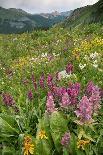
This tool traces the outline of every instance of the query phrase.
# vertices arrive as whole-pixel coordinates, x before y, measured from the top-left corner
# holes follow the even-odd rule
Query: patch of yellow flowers
[[[32,142],[32,138],[31,140],[30,136],[26,136],[24,139],[24,155],[28,155],[33,154],[34,150],[34,144]]]
[[[84,150],[86,145],[90,143],[90,140],[78,140],[77,144],[77,148],[80,148]]]

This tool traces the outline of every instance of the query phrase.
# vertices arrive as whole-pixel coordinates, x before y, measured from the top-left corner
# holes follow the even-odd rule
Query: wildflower
[[[4,104],[7,106],[12,106],[16,103],[15,102],[12,96],[8,93],[3,93],[2,97],[3,99]]]
[[[102,100],[103,97],[103,89],[100,89],[100,96]]]
[[[72,73],[74,68],[72,64],[70,62],[66,67],[66,71],[69,75],[70,74]]]
[[[32,82],[35,90],[37,89],[37,85],[34,75],[32,73],[32,77],[30,78],[32,78]]]
[[[39,138],[42,139],[48,139],[47,135],[46,137],[46,132],[43,130],[42,129],[39,133]]]
[[[61,140],[61,142],[62,146],[67,147],[70,142],[70,132],[66,132],[63,136]]]
[[[45,78],[43,73],[40,78],[39,83],[41,88],[44,88],[44,84]]]
[[[53,94],[54,92],[55,96],[62,97],[63,94],[66,93],[66,88],[65,87],[61,87],[53,86]]]
[[[80,63],[79,66],[79,67],[81,70],[85,68],[86,66],[86,64],[84,64],[84,65]]]
[[[70,77],[71,76],[67,74],[66,70],[64,70],[58,73],[58,80],[59,80]]]
[[[31,90],[28,92],[28,98],[29,100],[33,100],[33,94]]]
[[[32,139],[28,136],[27,135],[24,139],[24,155],[26,155],[33,154],[34,150],[34,145],[32,143]]]
[[[55,111],[55,108],[53,96],[51,92],[48,92],[47,101],[46,105],[47,109],[47,112],[51,113]]]
[[[91,81],[89,82],[88,82],[86,90],[87,95],[89,95],[89,97],[92,93],[93,89],[95,86],[93,82]]]
[[[71,104],[69,96],[67,92],[65,92],[62,97],[61,107],[68,108],[69,105]]]
[[[70,95],[71,104],[73,104],[73,105],[77,103],[78,102],[77,98],[79,94],[80,90],[80,84],[78,83],[74,83],[76,84],[71,84],[67,90],[69,97]]]
[[[79,149],[80,148],[84,150],[85,145],[89,144],[90,142],[90,140],[79,140],[77,143],[77,148]]]
[[[47,78],[47,85],[50,87],[54,86],[53,85],[53,77],[49,74]]]
[[[98,66],[98,64],[94,63],[93,62],[93,67],[97,68]]]
[[[80,83],[76,83],[74,84],[70,84],[70,85],[67,91],[70,96],[73,97],[77,97],[79,95],[80,87]]]
[[[78,117],[79,117],[81,122],[85,122],[86,121],[91,120],[92,114],[92,108],[88,98],[86,97],[88,96],[83,96],[80,102],[79,109],[75,111],[75,112],[77,116]]]
[[[101,100],[99,88],[95,86],[95,88],[94,86],[92,90],[92,94],[89,99],[89,100],[91,104],[93,112],[97,112],[98,110],[99,108],[100,110],[100,102]]]
[[[96,52],[95,53],[91,53],[90,56],[91,59],[93,59],[97,58],[99,54]]]
[[[59,80],[58,75],[59,72],[56,72],[55,76],[57,81]]]

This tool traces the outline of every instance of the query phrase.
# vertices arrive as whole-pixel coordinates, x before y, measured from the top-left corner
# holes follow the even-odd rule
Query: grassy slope
[[[66,19],[68,20],[64,21],[62,25],[65,26],[73,27],[79,25],[83,24],[98,23],[98,22],[103,23],[103,3],[101,0],[95,4],[91,6],[87,6],[82,8],[77,8],[79,9],[74,10],[70,17],[68,18]]]

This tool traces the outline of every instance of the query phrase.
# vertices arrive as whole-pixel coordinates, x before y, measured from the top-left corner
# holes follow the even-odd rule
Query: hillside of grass
[[[72,27],[74,27],[80,25],[86,24],[97,23],[102,23],[103,25],[103,1],[101,0],[98,1],[98,2],[93,5],[89,6],[81,7],[83,8],[79,8],[75,10],[74,10],[70,16],[70,17],[67,18],[65,22],[64,21],[62,25],[65,27],[69,27],[67,26]]]

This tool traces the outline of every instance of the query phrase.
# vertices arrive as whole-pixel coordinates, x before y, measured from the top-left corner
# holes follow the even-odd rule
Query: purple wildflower
[[[93,112],[99,111],[97,110],[100,109],[100,102],[101,100],[99,88],[95,86],[95,88],[94,86],[92,90],[92,94],[89,99],[89,100],[91,104]]]
[[[35,90],[37,90],[37,85],[34,75],[32,73],[32,77],[31,77],[33,85]]]
[[[103,89],[100,89],[100,94],[102,100],[103,97]]]
[[[70,142],[70,132],[66,132],[63,136],[61,140],[61,142],[62,146],[67,147]]]
[[[33,94],[31,90],[28,92],[28,98],[29,100],[33,100]]]
[[[86,92],[89,97],[92,93],[92,91],[95,86],[93,82],[91,81],[89,81],[87,85]]]
[[[78,98],[77,100],[80,90],[80,84],[78,83],[74,83],[76,84],[71,84],[69,88],[67,90],[69,97],[70,95],[71,104],[73,104],[73,105],[77,103],[78,102]]]
[[[45,87],[44,84],[45,79],[44,74],[42,74],[39,81],[40,87],[43,88]]]
[[[71,84],[67,91],[68,91],[68,94],[72,97],[77,97],[79,95],[80,89],[80,84],[78,83],[74,83],[76,84]]]
[[[12,106],[16,103],[15,102],[12,96],[8,93],[3,93],[2,97],[3,99],[4,104],[7,106]]]
[[[66,67],[66,71],[69,75],[70,74],[72,73],[74,68],[72,64],[70,62]]]
[[[62,97],[63,94],[66,93],[66,88],[62,87],[57,87],[56,91],[56,95],[60,97]]]
[[[49,88],[50,86],[50,89],[53,85],[53,77],[49,74],[47,78],[47,84]]]
[[[53,96],[51,92],[48,92],[47,101],[46,105],[47,109],[47,112],[50,113],[54,112],[55,110],[55,108]]]
[[[67,92],[65,92],[62,97],[61,107],[65,108],[69,108],[67,107],[71,104],[69,96]]]
[[[91,105],[88,98],[86,97],[88,96],[83,96],[80,102],[79,109],[75,111],[75,112],[78,118],[79,117],[82,123],[83,122],[90,120],[92,117],[92,110]]]

